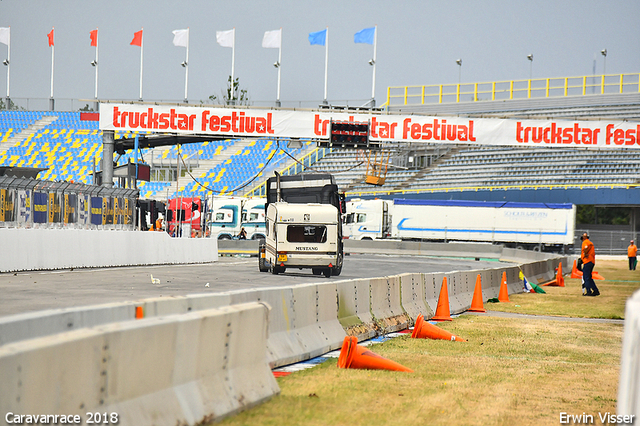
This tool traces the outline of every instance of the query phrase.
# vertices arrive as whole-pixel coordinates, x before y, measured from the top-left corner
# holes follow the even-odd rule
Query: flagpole
[[[8,47],[7,60],[7,93],[6,95],[7,99],[7,103],[6,107],[7,111],[9,109],[10,89],[10,37],[9,39]]]
[[[51,77],[50,98],[50,110],[53,111],[54,109],[54,98],[53,100],[54,92],[54,88],[53,84],[54,80],[54,57],[55,43],[52,43],[51,50],[52,54],[51,59]],[[54,31],[54,27],[52,27],[52,31]]]
[[[277,95],[276,106],[279,107],[281,106],[280,100],[281,74],[281,60],[282,32],[282,26],[280,29],[280,44],[279,49],[278,64],[278,68],[277,89]]]
[[[185,67],[185,91],[184,102],[188,104],[188,83],[189,51],[189,28],[187,28],[187,34],[188,34],[186,50]]]
[[[97,102],[98,96],[98,45],[99,42],[98,37],[98,28],[96,28],[96,41],[95,62],[95,86],[94,97]]]
[[[140,47],[141,47],[140,53],[141,51],[140,60],[140,74],[139,93],[139,100],[142,101],[142,93],[143,73],[143,33],[142,32],[141,37],[141,43]],[[141,31],[143,31],[143,28],[141,28]]]
[[[372,67],[373,65],[372,87],[372,95],[371,100],[372,98],[372,107],[375,107],[375,89],[376,67],[376,62],[377,40],[377,25],[375,25],[374,36],[374,41],[373,48],[374,46],[373,58],[373,62]]]
[[[329,27],[326,27],[325,46],[325,71],[324,92],[324,97],[323,104],[327,105],[328,104],[327,99],[327,93],[328,71],[328,38]]]
[[[232,93],[231,94],[232,98],[235,98],[234,76],[235,58],[235,26],[233,29],[232,57],[231,74],[231,89]]]

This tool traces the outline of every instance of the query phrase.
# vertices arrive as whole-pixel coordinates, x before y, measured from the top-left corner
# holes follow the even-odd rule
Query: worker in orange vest
[[[630,244],[627,250],[628,251],[629,269],[630,270],[634,270],[636,269],[637,259],[637,247],[634,243],[634,240],[630,240]]]
[[[581,238],[582,244],[581,258],[583,263],[583,278],[586,291],[583,295],[586,296],[598,296],[600,293],[592,277],[593,269],[595,265],[595,251],[593,243],[589,239],[588,233],[584,233]]]

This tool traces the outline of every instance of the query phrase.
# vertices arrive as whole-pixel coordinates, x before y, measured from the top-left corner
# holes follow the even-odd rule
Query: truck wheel
[[[263,255],[265,252],[265,246],[264,244],[260,244],[258,253],[259,267],[260,272],[268,272],[268,267],[266,266],[265,259]]]
[[[324,274],[326,278],[327,278],[331,277],[332,269],[334,268],[327,268],[324,270]]]

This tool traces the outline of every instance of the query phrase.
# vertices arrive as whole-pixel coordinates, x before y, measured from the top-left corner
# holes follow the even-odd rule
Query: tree
[[[235,78],[233,82],[231,76],[229,76],[227,83],[227,88],[222,93],[222,99],[224,105],[250,105],[250,101],[247,89],[240,89],[239,78]],[[219,103],[219,99],[215,94],[208,97],[211,102]]]
[[[25,109],[17,106],[16,106],[14,102],[9,98],[7,98],[8,102],[6,104],[2,98],[0,98],[0,110],[16,110],[21,109],[19,110],[23,110]]]

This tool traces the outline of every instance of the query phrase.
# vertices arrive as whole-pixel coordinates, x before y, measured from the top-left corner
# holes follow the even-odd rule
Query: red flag
[[[90,32],[91,46],[93,47],[97,47],[98,30],[96,29],[91,31]]]
[[[49,47],[55,46],[54,45],[54,28],[52,28],[52,29],[47,35],[48,39],[48,43]]]
[[[134,33],[134,37],[130,44],[131,45],[140,46],[141,48],[142,44],[142,38],[143,30],[141,30],[139,31]]]

